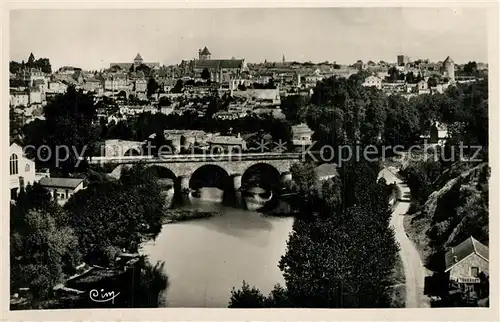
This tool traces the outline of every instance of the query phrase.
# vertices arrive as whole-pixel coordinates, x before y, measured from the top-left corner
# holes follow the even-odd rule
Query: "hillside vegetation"
[[[405,227],[410,237],[418,246],[430,269],[437,270],[442,268],[443,253],[447,248],[456,245],[471,236],[488,246],[488,186],[489,168],[487,162],[469,164],[471,163],[458,162],[438,176],[425,190],[430,191],[430,193],[421,205],[418,200],[414,200],[409,215],[405,221]],[[427,180],[432,178],[432,173],[426,172],[430,169],[438,170],[437,165],[429,162],[411,166],[406,171],[410,187],[420,190],[416,182],[416,166],[425,169],[422,176]]]

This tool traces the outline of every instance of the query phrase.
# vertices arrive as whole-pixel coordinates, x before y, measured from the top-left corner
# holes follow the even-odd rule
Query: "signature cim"
[[[112,301],[113,305],[114,303],[114,299],[121,293],[116,293],[113,291],[105,292],[104,288],[100,290],[92,289],[89,293],[90,298],[92,301],[102,303]]]

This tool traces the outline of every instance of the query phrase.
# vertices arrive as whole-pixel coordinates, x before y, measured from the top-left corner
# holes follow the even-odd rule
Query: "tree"
[[[44,107],[45,123],[45,130],[40,134],[44,135],[43,139],[52,151],[51,165],[62,167],[64,171],[69,172],[74,170],[74,167],[78,160],[77,157],[90,155],[96,147],[99,135],[96,120],[96,110],[94,106],[94,98],[90,95],[77,90],[73,86],[69,86],[65,94],[57,96]],[[59,156],[55,153],[57,146],[62,147],[66,149],[59,149]]]
[[[410,104],[406,99],[399,95],[391,95],[388,99],[388,103],[387,116],[385,124],[385,129],[383,137],[384,143],[393,146],[400,145],[407,146],[413,144],[418,138],[419,130],[419,116],[414,104]]]
[[[413,72],[408,72],[407,74],[406,72],[405,79],[406,83],[411,84],[416,83],[416,78],[414,76]]]
[[[394,82],[400,78],[400,74],[397,68],[395,67],[391,67],[388,71],[389,76],[388,78],[389,82]]]
[[[390,211],[389,212],[387,188],[376,182],[377,166],[364,163],[350,162],[339,174],[342,187],[342,197],[335,199],[342,204],[333,207],[326,205],[328,199],[316,198],[316,208],[301,207],[300,214],[296,219],[287,246],[287,252],[282,258],[279,265],[284,274],[288,299],[293,307],[387,307],[389,303],[387,292],[397,250],[392,231],[389,227]],[[305,184],[304,189],[310,190],[309,184]],[[312,176],[308,175],[306,180],[311,180]],[[297,198],[304,198],[300,193]],[[322,189],[329,188],[324,185]]]
[[[154,77],[150,77],[147,84],[147,96],[150,97],[157,92],[160,87],[156,80],[155,81]]]
[[[132,129],[126,120],[119,120],[118,123],[114,124],[110,124],[108,130],[108,136],[111,140],[112,139],[131,140],[134,139],[134,134]]]
[[[477,68],[477,63],[474,61],[470,61],[464,65],[463,70],[465,74],[472,76],[476,75],[478,71]]]
[[[209,99],[209,103],[205,114],[207,120],[211,120],[216,113],[221,109],[221,99],[220,99],[217,91],[213,91]]]
[[[231,291],[231,296],[230,301],[229,308],[264,308],[265,297],[258,289],[254,287],[250,287],[244,280],[243,282],[242,289],[237,291],[234,287]]]
[[[270,294],[266,297],[254,286],[250,287],[246,281],[243,281],[241,289],[237,290],[233,287],[228,308],[291,308],[285,288],[278,284],[276,284]]]
[[[52,71],[50,62],[48,58],[40,58],[36,60],[35,63],[36,68],[39,68],[42,72],[50,74]]]
[[[117,94],[118,98],[122,99],[126,99],[127,97],[127,96],[126,92],[122,90],[123,91],[121,91]]]
[[[68,211],[70,225],[74,228],[80,242],[80,248],[88,263],[106,263],[113,258],[106,257],[106,249],[113,247],[132,252],[137,251],[142,239],[156,236],[161,231],[161,221],[163,217],[164,202],[157,184],[157,178],[150,173],[144,166],[138,165],[123,173],[119,181],[113,181],[88,186],[85,190],[80,191],[73,196],[64,207]],[[103,221],[109,224],[102,225]]]
[[[295,124],[300,123],[299,115],[301,111],[304,107],[306,102],[304,97],[299,95],[293,95],[291,96],[287,96],[281,100],[281,106],[280,106],[282,111],[285,115],[287,120]]]
[[[183,81],[180,79],[179,78],[174,86],[171,90],[172,93],[181,93],[183,89]]]
[[[275,143],[279,144],[280,140],[282,144],[290,144],[292,140],[292,129],[290,125],[287,121],[282,120],[272,119],[269,131]]]
[[[428,87],[436,87],[438,83],[437,79],[434,77],[430,77],[428,80]]]
[[[168,97],[162,96],[164,97],[161,97],[158,103],[158,106],[160,107],[167,106],[165,107],[171,106],[172,102],[171,101]]]
[[[201,74],[201,78],[206,81],[210,80],[211,79],[211,75],[208,69],[206,68],[204,68]]]
[[[16,137],[22,135],[23,120],[22,116],[15,112],[15,110],[13,106],[12,105],[9,109],[9,133],[11,138]]]
[[[45,299],[51,292],[52,287],[61,282],[64,277],[74,273],[74,268],[79,262],[78,241],[72,229],[66,226],[59,225],[50,214],[36,210],[29,210],[23,220],[23,231],[11,230],[11,287],[15,289],[28,286],[35,302]]]
[[[276,87],[275,82],[273,78],[271,78],[266,86],[267,89],[276,89]]]

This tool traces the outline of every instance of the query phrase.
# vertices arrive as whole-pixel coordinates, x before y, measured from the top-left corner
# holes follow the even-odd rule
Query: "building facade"
[[[25,106],[25,107],[29,105],[29,95],[27,92],[21,91],[12,91],[11,89],[10,94],[10,98],[9,102],[11,106],[16,107],[21,106]]]
[[[23,148],[15,142],[10,145],[10,183],[11,199],[15,199],[21,190],[29,184],[33,184],[36,180],[35,165],[34,161],[27,158],[24,154]]]
[[[481,282],[480,277],[481,273],[489,275],[489,251],[488,247],[478,241],[471,236],[460,244],[450,248],[446,253],[445,258],[445,273],[448,278],[450,285],[450,289],[458,289],[468,296],[473,297],[482,296],[476,293],[480,290],[478,286]]]
[[[443,76],[447,77],[448,78],[452,81],[456,80],[455,79],[455,64],[453,60],[448,56],[443,63],[442,70],[443,68]]]
[[[205,70],[209,71],[210,81],[217,82],[229,82],[230,80],[242,78],[241,77],[242,72],[247,70],[247,65],[244,59],[211,59],[211,54],[206,47],[204,49],[199,51],[199,59],[194,61],[193,66],[194,78],[201,79]]]
[[[52,198],[61,206],[65,204],[73,194],[83,189],[83,179],[71,178],[42,178],[39,182],[44,188],[48,190]]]
[[[409,62],[410,64],[410,58],[408,56],[404,55],[398,55],[397,58],[397,65],[400,66],[406,66]]]
[[[382,79],[376,76],[372,76],[374,75],[367,77],[362,85],[362,86],[369,87],[374,87],[378,89],[381,89],[382,87]]]

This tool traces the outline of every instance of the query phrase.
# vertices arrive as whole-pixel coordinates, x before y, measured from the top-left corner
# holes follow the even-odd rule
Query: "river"
[[[170,284],[166,293],[166,307],[209,307],[226,308],[229,302],[232,287],[241,288],[243,279],[252,286],[259,288],[266,296],[277,282],[284,285],[282,273],[277,266],[280,258],[286,251],[286,242],[291,231],[293,222],[292,218],[265,217],[257,212],[224,206],[215,200],[219,194],[215,193],[202,193],[203,199],[191,198],[190,205],[184,207],[200,209],[206,211],[217,210],[223,215],[211,218],[164,225],[162,231],[156,239],[143,245],[143,251],[149,258],[151,262],[164,261]]]

